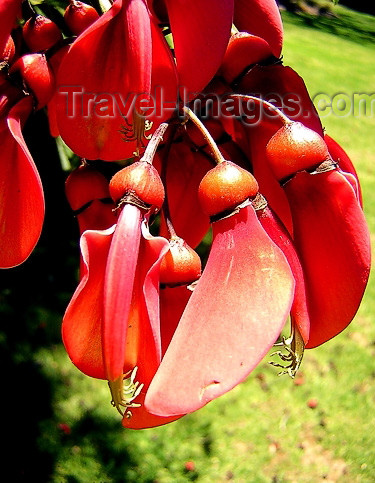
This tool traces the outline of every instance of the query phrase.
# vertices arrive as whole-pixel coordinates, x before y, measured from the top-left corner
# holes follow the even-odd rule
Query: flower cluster
[[[62,140],[81,160],[66,179],[66,195],[78,223],[81,249],[79,283],[67,308],[62,325],[63,342],[73,363],[86,375],[108,381],[113,404],[122,415],[123,426],[136,429],[162,425],[198,409],[243,381],[274,345],[281,347],[272,363],[293,378],[302,361],[304,349],[317,347],[337,335],[352,321],[365,290],[370,266],[370,244],[357,174],[347,154],[324,130],[301,77],[281,60],[283,29],[276,0],[117,0],[96,8],[74,0],[53,21],[19,0],[0,0],[0,135],[2,150],[0,173],[0,267],[8,268],[21,264],[33,251],[42,229],[44,214],[43,188],[33,160],[22,136],[23,123],[38,109],[47,111],[51,136]],[[280,335],[289,319],[291,328],[289,338]],[[104,160],[112,165],[113,177],[102,169]]]

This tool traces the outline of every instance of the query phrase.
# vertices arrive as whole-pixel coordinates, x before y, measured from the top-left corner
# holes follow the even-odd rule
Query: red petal
[[[26,97],[17,103],[9,112],[7,120],[7,127],[4,123],[0,132],[0,143],[2,147],[2,161],[0,165],[0,225],[2,235],[0,241],[0,268],[9,268],[20,264],[26,260],[33,250],[39,238],[42,228],[44,217],[44,199],[41,181],[33,160],[22,135],[21,123],[25,121],[32,109],[32,97]]]
[[[160,290],[160,307],[161,331],[162,353],[165,353],[176,329],[183,312],[192,293],[186,286],[179,286],[175,287],[165,287]]]
[[[318,346],[341,332],[352,320],[358,308],[366,286],[370,265],[370,248],[369,233],[363,213],[350,184],[338,170],[313,175],[302,171],[284,186],[290,203],[293,219],[295,244],[304,270],[311,326],[309,342],[307,348]]]
[[[235,215],[214,224],[214,239],[206,267],[186,307],[179,324],[146,396],[145,404],[149,411],[157,415],[169,416],[193,411],[226,392],[243,380],[260,361],[277,338],[289,313],[293,297],[294,281],[289,267],[284,256],[263,230],[252,207],[248,206]]]
[[[7,42],[12,29],[15,27],[17,16],[20,12],[21,8],[22,0],[1,0],[0,5],[0,16],[1,20],[0,35],[0,53],[2,53]]]
[[[303,80],[293,69],[287,66],[277,65],[261,66],[257,65],[243,78],[238,88],[238,92],[250,95],[251,94],[262,98],[271,102],[278,107],[288,116],[293,120],[302,122],[304,125],[314,130],[323,137],[323,129],[317,112],[311,100]]]
[[[203,177],[207,172],[213,166],[209,159],[199,152],[193,152],[186,143],[177,143],[172,145],[167,159],[165,160],[166,166],[165,181],[169,211],[171,220],[177,235],[184,239],[188,245],[194,248],[200,243],[210,226],[209,217],[202,212],[197,193],[199,184]],[[163,217],[161,229],[161,234],[167,237],[167,230],[165,226]],[[161,150],[159,159],[163,158],[163,150]]]
[[[309,338],[310,324],[306,298],[306,292],[304,274],[293,241],[286,229],[278,218],[268,206],[264,210],[257,210],[258,218],[263,227],[273,241],[284,253],[291,269],[295,280],[295,290],[293,303],[291,309],[291,315],[306,345]]]
[[[351,160],[348,155],[340,145],[331,137],[326,134],[325,133],[324,138],[330,154],[335,162],[337,162],[343,174],[351,184],[357,195],[357,197],[362,207],[363,207],[363,199],[361,189],[356,170]]]
[[[182,416],[177,416],[166,418],[153,415],[148,412],[144,405],[144,396],[160,362],[160,321],[159,298],[159,272],[161,260],[170,247],[166,239],[159,237],[152,237],[143,223],[142,228],[143,236],[140,243],[139,260],[134,286],[132,308],[127,335],[124,372],[132,370],[136,365],[138,369],[136,380],[144,385],[143,389],[134,402],[141,407],[130,408],[131,415],[129,419],[129,412],[125,413],[122,423],[125,428],[140,429],[163,425]]]
[[[102,344],[103,290],[106,265],[109,250],[115,226],[105,231],[87,231],[82,235],[80,244],[84,270],[81,281],[68,306],[63,319],[62,334],[65,347],[73,363],[84,373],[94,378],[106,379],[106,373],[103,361]]]
[[[116,160],[131,157],[137,146],[134,136],[133,119],[134,103],[137,96],[142,94],[153,95],[157,85],[162,87],[162,94],[167,101],[175,101],[177,85],[173,60],[160,31],[151,23],[147,6],[143,0],[117,0],[109,11],[84,32],[74,43],[62,61],[59,71],[57,81],[59,92],[57,115],[58,128],[63,139],[75,153],[88,159]],[[158,104],[161,100],[155,99],[158,108],[149,119],[160,121],[170,116],[171,112],[163,111]],[[90,104],[87,96],[91,93],[93,99]],[[153,130],[158,126],[154,123]],[[71,93],[66,92],[71,88]]]
[[[139,249],[141,230],[141,210],[133,205],[125,204],[120,214],[109,252],[105,277],[104,296],[103,350],[104,359],[107,373],[107,379],[113,381],[122,376],[125,358],[125,343],[129,316],[131,308],[132,295]]]
[[[184,88],[190,93],[199,93],[213,77],[219,68],[229,40],[231,30],[233,14],[233,0],[193,0],[188,2],[184,0],[166,0],[166,4],[173,37],[179,81],[181,88],[181,95],[184,96]]]
[[[273,55],[280,58],[283,42],[283,26],[278,6],[275,0],[235,0],[234,5],[234,23],[238,30],[247,32],[251,34],[259,36],[267,41],[271,48]]]

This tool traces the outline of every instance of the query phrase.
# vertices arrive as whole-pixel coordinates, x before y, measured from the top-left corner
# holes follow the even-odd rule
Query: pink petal
[[[40,237],[44,218],[44,197],[41,181],[33,160],[22,135],[22,124],[31,112],[32,106],[32,97],[26,97],[17,103],[8,113],[7,124],[3,124],[0,131],[0,143],[2,147],[2,160],[0,164],[0,225],[2,235],[0,239],[0,268],[9,268],[21,264],[29,257]]]
[[[87,231],[82,235],[80,243],[84,271],[80,283],[73,296],[68,306],[63,319],[62,330],[63,342],[71,360],[83,373],[95,378],[106,379],[106,373],[103,361],[102,346],[103,292],[107,258],[115,226],[109,229],[104,231]]]
[[[160,416],[170,416],[194,411],[232,388],[246,377],[261,360],[277,338],[289,313],[293,297],[294,281],[289,267],[284,256],[263,230],[252,207],[248,206],[235,215],[213,224],[214,240],[206,267],[187,305],[171,342],[146,395],[145,404],[149,411]]]

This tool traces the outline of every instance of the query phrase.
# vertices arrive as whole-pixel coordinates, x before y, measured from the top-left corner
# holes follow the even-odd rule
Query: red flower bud
[[[72,0],[70,4],[66,9],[64,15],[64,19],[67,25],[74,35],[79,35],[95,21],[99,18],[99,14],[97,12],[93,7],[82,2],[77,0]]]
[[[89,166],[82,165],[71,173],[68,177],[65,184],[65,192],[69,203],[73,211],[76,211],[80,209],[85,205],[95,199],[100,199],[109,198],[109,194],[108,181],[105,176],[95,169]]]
[[[313,130],[308,128],[299,122],[290,122],[282,127],[275,133],[267,144],[266,151],[270,166],[275,176],[278,180],[282,180],[291,176],[300,171],[306,170],[310,170],[318,166],[323,162],[331,158],[326,145],[322,137]]]
[[[229,210],[236,207],[248,198],[254,197],[258,191],[258,183],[252,174],[244,169],[229,161],[224,161],[209,171],[203,178],[199,186],[198,195],[203,211],[210,216]]]
[[[43,51],[50,48],[62,39],[62,35],[57,25],[52,21],[42,15],[37,15],[28,19],[25,23],[22,31],[23,37],[31,52],[36,52]]]
[[[112,178],[110,182],[110,194],[113,200],[117,203],[126,195],[133,195],[139,200],[147,205],[153,206],[155,211],[159,210],[164,200],[164,188],[158,172],[152,165],[147,162],[142,161],[138,161],[124,168],[116,173]]]
[[[37,109],[40,109],[46,105],[52,97],[54,90],[54,79],[53,74],[47,62],[45,55],[41,53],[34,53],[32,54],[25,54],[13,64],[9,71],[10,75],[16,76],[17,75],[21,76],[26,88],[31,92],[37,101]]]
[[[5,62],[10,63],[12,60],[15,54],[15,45],[12,37],[10,35],[0,56],[0,62]]]

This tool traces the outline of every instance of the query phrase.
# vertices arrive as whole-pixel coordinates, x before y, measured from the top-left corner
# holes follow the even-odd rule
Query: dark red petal
[[[314,175],[304,172],[299,173],[284,186],[290,203],[293,219],[294,238],[305,276],[311,327],[307,348],[318,346],[341,332],[352,320],[358,308],[366,286],[370,267],[370,248],[369,233],[363,213],[352,187],[340,171],[335,170]]]
[[[17,103],[9,112],[6,123],[2,123],[0,134],[0,142],[2,149],[0,168],[0,225],[2,235],[0,239],[0,268],[9,268],[20,264],[26,260],[33,250],[39,238],[42,228],[44,217],[44,197],[41,181],[33,160],[24,140],[21,129],[23,123],[31,112],[32,106],[32,97],[26,97]]]
[[[260,37],[267,41],[270,46],[274,56],[280,57],[283,43],[283,26],[278,6],[276,0],[235,0],[234,5],[234,23],[237,29]]]
[[[192,0],[188,2],[184,0],[166,0],[166,4],[173,37],[179,81],[182,96],[184,87],[190,93],[199,93],[208,84],[219,68],[229,40],[233,16],[233,0]]]
[[[12,29],[15,27],[17,16],[20,12],[21,8],[22,0],[1,0],[0,5],[0,16],[1,20],[0,29],[0,53],[2,53],[7,42]]]
[[[248,206],[235,215],[214,224],[214,239],[206,267],[188,303],[165,355],[147,393],[145,403],[150,412],[163,416],[170,416],[194,411],[232,388],[246,377],[261,360],[277,338],[289,313],[293,298],[294,282],[290,269],[282,252],[270,239],[261,226],[252,207]]]
[[[102,342],[103,298],[104,279],[108,254],[115,226],[105,231],[87,231],[82,235],[80,243],[82,259],[84,268],[81,280],[68,306],[63,319],[62,330],[63,341],[68,354],[74,364],[84,373],[92,377],[103,379],[107,377],[103,361]]]

